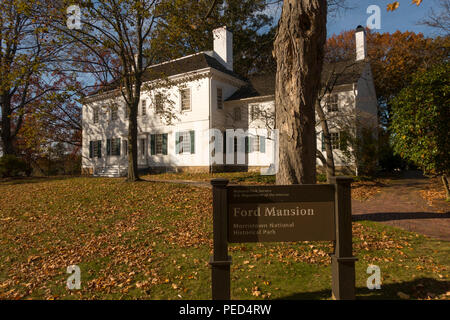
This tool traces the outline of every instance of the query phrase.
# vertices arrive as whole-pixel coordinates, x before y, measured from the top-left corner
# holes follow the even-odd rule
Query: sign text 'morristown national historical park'
[[[270,242],[312,240],[335,240],[334,188],[330,185],[316,185],[310,186],[305,185],[301,186],[231,186],[227,187],[228,195],[228,242],[234,243],[247,242]]]

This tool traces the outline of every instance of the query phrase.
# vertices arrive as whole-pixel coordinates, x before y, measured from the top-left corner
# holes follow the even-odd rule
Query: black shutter
[[[102,154],[101,149],[102,141],[100,140],[98,141],[97,142],[98,148],[98,152],[97,157],[100,158],[101,158],[101,152]]]
[[[194,154],[195,152],[195,131],[190,131],[190,147],[191,151],[190,149],[191,154]]]
[[[150,138],[151,155],[155,155],[156,151],[155,139],[155,135],[151,133]]]
[[[107,155],[110,156],[111,154],[111,139],[107,139]]]
[[[162,153],[163,155],[167,155],[168,153],[168,134],[166,133],[167,134],[162,134]]]
[[[90,141],[89,146],[89,158],[93,158],[93,141]]]

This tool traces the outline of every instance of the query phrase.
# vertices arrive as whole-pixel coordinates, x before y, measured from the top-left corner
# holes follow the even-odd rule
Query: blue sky
[[[420,6],[418,7],[409,0],[400,0],[400,6],[395,12],[389,12],[386,10],[387,4],[395,1],[393,0],[347,0],[347,5],[353,8],[341,12],[335,17],[329,17],[327,27],[328,36],[341,33],[343,31],[355,29],[359,25],[366,26],[367,18],[371,15],[366,13],[367,9],[371,5],[379,5],[381,14],[381,29],[375,31],[380,32],[394,32],[398,30],[403,31],[411,31],[424,33],[427,36],[434,36],[436,31],[428,27],[416,24],[421,20],[427,16],[431,7],[438,1],[434,0],[424,0]],[[276,24],[281,13],[281,6],[275,6],[267,10],[275,17]]]
[[[388,12],[386,9],[387,4],[393,2],[393,0],[363,0],[359,1],[348,1],[349,5],[355,8],[343,12],[335,18],[330,18],[327,26],[329,37],[334,33],[338,34],[343,31],[353,29],[359,24],[365,26],[367,18],[371,15],[366,13],[367,8],[371,5],[378,5],[381,10],[381,29],[377,30],[379,32],[394,32],[398,30],[403,31],[408,31],[421,32],[428,36],[433,36],[435,31],[428,27],[416,24],[416,23],[426,17],[435,1],[431,0],[424,0],[420,6],[418,7],[409,0],[400,0],[400,5],[398,9],[393,12]]]

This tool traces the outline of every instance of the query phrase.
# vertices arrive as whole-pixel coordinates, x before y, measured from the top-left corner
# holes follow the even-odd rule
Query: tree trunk
[[[139,98],[134,99],[128,101],[132,101],[132,105],[127,105],[129,117],[128,140],[128,166],[127,181],[136,181],[140,180],[139,176],[137,159],[138,155],[137,136],[138,129],[137,126],[137,117]]]
[[[8,155],[15,154],[15,150],[13,142],[13,136],[11,133],[11,98],[8,94],[4,94],[0,97],[1,99],[1,111],[2,117],[1,130],[1,134],[2,150],[4,155]]]
[[[450,191],[448,179],[446,175],[447,174],[443,174],[442,176],[442,180],[446,193],[446,200],[449,201],[450,201]]]
[[[330,178],[335,176],[335,167],[330,134],[325,114],[320,104],[320,100],[317,98],[315,105],[315,109],[321,123],[321,129],[322,129],[325,148],[326,154],[326,162],[323,164],[326,166],[327,182],[330,183]]]
[[[326,0],[285,0],[274,46],[274,53],[277,63],[277,69],[275,95],[276,109],[276,127],[280,132],[279,155],[279,170],[276,176],[276,184],[303,184],[316,182],[316,145],[315,122],[315,103],[320,85],[320,79],[324,54],[324,46],[326,38],[326,24],[327,4]]]

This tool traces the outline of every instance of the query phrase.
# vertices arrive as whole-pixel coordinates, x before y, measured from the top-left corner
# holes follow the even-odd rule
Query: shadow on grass
[[[0,185],[15,185],[20,184],[39,183],[53,181],[63,180],[68,179],[80,177],[82,177],[78,175],[74,176],[56,176],[44,177],[46,176],[40,177],[24,177],[4,178],[0,178]]]
[[[450,218],[450,212],[443,213],[425,212],[382,212],[378,213],[373,213],[352,215],[352,221],[361,221],[365,220],[381,222],[382,221],[402,220],[409,219],[443,219]]]
[[[381,284],[381,289],[377,290],[378,289],[370,290],[365,287],[356,287],[356,300],[374,300],[378,299],[391,300],[396,300],[400,299],[397,293],[400,292],[410,295],[410,299],[423,299],[427,298],[429,293],[438,296],[444,294],[450,290],[450,281],[441,281],[431,278],[420,278],[411,281],[385,284]],[[311,300],[330,299],[331,295],[331,289],[329,290],[324,290],[312,292],[305,292],[297,293],[278,299],[281,300]]]

